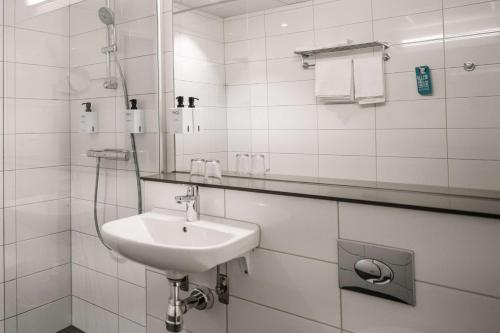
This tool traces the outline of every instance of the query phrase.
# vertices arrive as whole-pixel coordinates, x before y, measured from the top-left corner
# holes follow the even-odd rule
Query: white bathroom
[[[0,0],[0,333],[499,333],[500,321],[500,0]]]

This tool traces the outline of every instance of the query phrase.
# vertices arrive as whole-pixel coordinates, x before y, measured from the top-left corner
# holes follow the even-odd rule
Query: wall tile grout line
[[[450,177],[450,165],[449,161],[450,157],[449,137],[448,132],[448,102],[447,104],[448,99],[447,82],[448,76],[446,68],[447,68],[446,53],[446,41],[445,36],[446,38],[445,23],[445,17],[444,0],[441,1],[442,11],[442,24],[443,38],[442,42],[443,52],[443,63],[445,68],[444,79],[444,89],[445,101],[444,99],[445,107],[445,122],[446,126],[445,130],[446,142],[446,151],[447,157],[446,155],[447,171],[447,184],[449,188],[451,186]]]
[[[142,327],[146,327],[145,326],[130,319],[122,316],[117,313],[115,313],[103,307],[93,303],[85,299],[75,295],[72,295],[72,297],[73,297],[87,303],[104,311],[112,314],[116,316],[118,317],[116,318],[123,318],[128,320]]]
[[[71,299],[71,295],[67,295],[54,300],[42,305],[40,305],[36,307],[31,309],[24,312],[17,313],[17,315],[7,318],[6,319],[12,318],[16,317],[16,318],[23,314],[30,313],[28,312],[34,311],[47,306],[55,303],[68,298]]]

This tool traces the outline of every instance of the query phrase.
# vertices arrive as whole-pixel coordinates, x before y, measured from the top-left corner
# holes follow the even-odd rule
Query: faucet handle
[[[188,185],[187,190],[187,195],[190,196],[197,196],[198,194],[198,186],[196,185]]]
[[[187,189],[187,194],[182,196],[175,196],[175,201],[179,204],[186,203],[186,217],[187,221],[195,221],[199,220],[200,216],[200,203],[198,189],[198,185],[189,185]]]

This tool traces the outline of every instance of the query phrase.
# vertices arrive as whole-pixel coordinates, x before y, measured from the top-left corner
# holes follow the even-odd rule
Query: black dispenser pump
[[[182,96],[178,96],[177,98],[176,96],[177,104],[177,108],[183,108],[185,106],[184,103],[184,97]]]
[[[131,110],[136,110],[138,109],[137,104],[138,103],[137,99],[132,99],[130,100],[131,106]]]
[[[85,106],[85,112],[92,112],[91,106],[92,108],[92,103],[90,102],[86,102],[81,104],[84,106]]]
[[[199,102],[199,99],[194,97],[189,97],[188,100],[189,104],[188,106],[189,108],[193,108],[197,107],[195,105],[195,100],[198,100]]]

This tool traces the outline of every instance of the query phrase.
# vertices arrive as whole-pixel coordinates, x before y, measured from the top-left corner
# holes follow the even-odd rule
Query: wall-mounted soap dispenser
[[[130,101],[131,105],[130,109],[126,110],[125,115],[125,126],[127,133],[140,134],[145,132],[144,119],[144,110],[138,109],[137,104],[137,99],[131,99]]]
[[[184,96],[176,96],[177,104],[176,108],[170,109],[167,112],[167,130],[169,133],[186,134],[193,134],[193,115],[192,108],[186,108],[184,104]]]
[[[204,123],[202,109],[201,109],[197,107],[196,108],[195,101],[199,101],[199,99],[194,97],[189,97],[188,100],[189,103],[188,106],[192,111],[193,117],[193,130],[195,134],[199,134],[203,132],[204,128]]]
[[[92,111],[92,103],[90,102],[86,102],[81,104],[86,107],[80,113],[80,132],[83,133],[96,133],[98,130],[98,119],[97,112]]]

